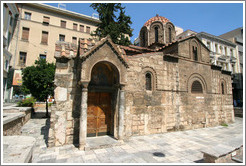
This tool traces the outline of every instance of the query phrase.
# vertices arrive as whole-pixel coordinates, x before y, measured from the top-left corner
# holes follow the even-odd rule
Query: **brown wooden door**
[[[93,136],[98,136],[110,134],[111,120],[111,97],[110,93],[88,92],[88,103],[87,122],[87,135],[88,137]]]

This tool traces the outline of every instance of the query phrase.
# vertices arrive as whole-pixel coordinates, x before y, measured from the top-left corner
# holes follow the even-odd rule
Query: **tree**
[[[99,38],[100,39],[109,35],[114,43],[122,45],[127,45],[132,44],[127,36],[127,35],[131,37],[132,35],[132,29],[130,28],[130,24],[132,24],[131,19],[130,17],[125,15],[124,7],[121,6],[121,3],[94,3],[89,6],[91,7],[99,13],[99,18],[101,22],[101,23],[98,24],[98,28],[92,34],[92,36],[98,36]],[[117,17],[116,15],[118,12],[119,16]]]
[[[33,97],[34,97],[39,101],[46,101],[46,117],[49,117],[48,112],[48,102],[47,100],[49,95],[53,95],[54,93],[54,82],[55,68],[55,64],[53,63],[47,63],[45,59],[40,59],[35,61],[35,65],[28,67],[26,67],[23,71],[22,76],[23,82],[22,86],[24,87],[22,89],[26,91],[29,91]]]

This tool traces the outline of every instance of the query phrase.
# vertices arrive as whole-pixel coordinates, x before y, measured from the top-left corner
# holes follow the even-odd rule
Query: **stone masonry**
[[[224,123],[230,123],[234,122],[234,118],[232,98],[231,73],[222,70],[221,67],[211,65],[209,61],[209,51],[205,45],[195,36],[191,36],[177,41],[173,40],[169,43],[167,35],[173,39],[173,35],[175,35],[175,28],[171,22],[156,15],[156,18],[150,20],[147,27],[143,27],[143,36],[148,36],[153,42],[155,37],[160,36],[158,29],[153,32],[148,29],[158,21],[158,25],[173,31],[168,34],[160,32],[162,41],[149,44],[145,47],[131,46],[120,46],[113,43],[109,36],[97,42],[93,39],[80,39],[78,45],[62,42],[57,42],[55,56],[56,60],[55,89],[55,95],[56,105],[52,108],[51,117],[51,123],[49,133],[49,146],[59,146],[67,144],[73,144],[78,145],[80,149],[86,148],[88,105],[88,96],[92,91],[93,87],[91,82],[96,76],[92,74],[93,69],[99,64],[106,66],[113,74],[114,81],[110,87],[107,87],[102,84],[99,86],[112,94],[111,117],[111,128],[110,132],[113,137],[120,140],[129,138],[134,135],[142,135],[200,128],[215,126]],[[144,43],[140,37],[140,43]],[[147,84],[150,89],[147,89]]]

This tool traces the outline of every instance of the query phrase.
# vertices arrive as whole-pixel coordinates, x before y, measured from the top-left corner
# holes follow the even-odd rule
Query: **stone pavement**
[[[156,134],[144,136],[134,136],[132,137],[121,145],[99,149],[85,151],[81,151],[74,147],[74,145],[67,145],[60,147],[47,148],[46,144],[49,125],[49,120],[40,118],[31,119],[22,129],[22,135],[34,136],[37,140],[35,149],[34,147],[33,163],[197,163],[202,162],[203,156],[201,152],[203,149],[215,146],[219,144],[222,147],[228,143],[228,140],[233,143],[233,139],[242,141],[243,145],[243,119],[236,117],[235,119],[235,123],[231,124],[227,127],[219,126],[210,128],[206,128],[184,131],[172,132],[161,134]]]

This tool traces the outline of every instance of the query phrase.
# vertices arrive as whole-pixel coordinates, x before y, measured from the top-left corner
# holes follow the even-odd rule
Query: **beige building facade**
[[[22,69],[28,66],[34,65],[35,61],[40,58],[44,58],[47,62],[51,63],[55,63],[55,57],[54,59],[55,49],[55,43],[58,41],[65,42],[69,42],[77,44],[79,38],[83,38],[87,39],[92,38],[91,33],[97,28],[97,24],[101,21],[97,18],[73,12],[60,8],[54,7],[47,5],[39,3],[19,3],[18,6],[20,12],[18,20],[16,27],[16,30],[13,34],[13,39],[10,44],[9,49],[13,56],[12,57],[10,64],[15,71],[14,72],[11,91],[10,100],[14,99],[13,98],[13,94],[14,88],[18,88],[22,83],[21,72],[21,68]]]
[[[55,45],[56,41],[61,41],[75,43],[77,44],[79,38],[91,38],[90,33],[95,30],[99,20],[95,18],[88,16],[76,13],[66,10],[58,8],[43,4],[31,3],[27,3],[23,4],[18,4],[20,11],[20,15],[18,27],[18,31],[15,35],[16,41],[14,41],[12,46],[11,51],[16,53],[12,61],[11,65],[16,69],[20,69],[34,64],[35,60],[38,60],[38,58],[45,58],[49,62],[55,62],[54,54],[55,52]],[[17,41],[17,48],[14,46]]]

